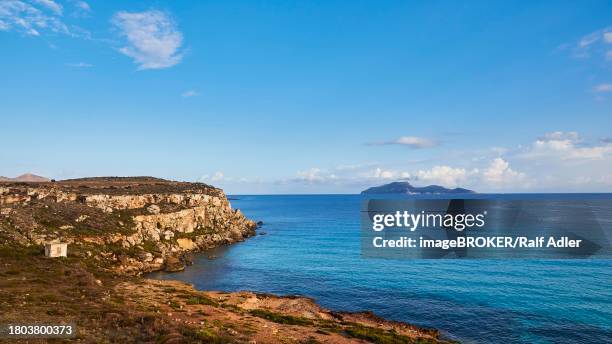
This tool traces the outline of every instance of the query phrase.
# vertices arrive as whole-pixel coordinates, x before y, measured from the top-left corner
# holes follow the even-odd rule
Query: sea
[[[154,273],[148,277],[186,281],[201,290],[238,291],[244,290],[285,295],[302,295],[310,297],[326,308],[338,311],[372,311],[382,317],[440,330],[442,337],[466,343],[612,343],[612,259],[509,260],[477,259],[386,259],[362,257],[360,237],[360,211],[362,195],[233,195],[231,203],[247,216],[264,223],[259,232],[266,232],[240,243],[203,252],[195,256],[194,265],[179,273]]]

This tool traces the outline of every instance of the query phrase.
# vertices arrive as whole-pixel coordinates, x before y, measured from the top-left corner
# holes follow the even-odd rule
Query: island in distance
[[[464,194],[475,193],[475,191],[463,188],[457,188],[451,189],[436,185],[432,185],[421,187],[416,187],[407,182],[393,182],[383,185],[369,188],[361,192],[361,194]]]

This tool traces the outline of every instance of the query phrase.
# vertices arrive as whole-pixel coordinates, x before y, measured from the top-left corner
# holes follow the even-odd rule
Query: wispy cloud
[[[410,173],[404,171],[400,171],[389,169],[385,169],[378,167],[372,171],[373,173],[367,176],[368,178],[379,179],[386,179],[403,180],[407,180],[411,178]]]
[[[90,6],[87,2],[83,1],[76,1],[74,6],[83,11],[89,12],[91,11],[91,7]]]
[[[224,179],[225,177],[223,172],[219,171],[217,171],[211,178],[212,181],[220,181]]]
[[[63,8],[61,5],[56,2],[52,0],[33,0],[33,2],[38,4],[52,11],[56,14],[58,15],[62,15],[63,13]]]
[[[299,171],[297,172],[297,176],[290,181],[296,182],[317,183],[327,183],[338,179],[338,176],[331,172],[324,171],[318,168],[310,168],[310,169]]]
[[[428,170],[419,170],[415,175],[414,179],[422,182],[428,184],[434,183],[449,187],[456,187],[462,185],[466,180],[469,174],[467,170],[463,168],[455,168],[448,166],[443,165],[439,166],[435,166]]]
[[[601,145],[587,143],[575,132],[566,132],[556,131],[545,135],[544,137],[539,138],[516,156],[525,159],[543,161],[541,160],[570,161],[581,161],[608,160],[612,163],[612,145],[605,142]]]
[[[66,65],[70,67],[79,68],[88,68],[93,67],[93,65],[88,63],[82,62],[79,62],[75,63],[67,63]]]
[[[601,35],[599,31],[597,31],[582,37],[578,42],[578,47],[581,48],[586,48],[599,41]]]
[[[211,175],[207,174],[202,176],[197,179],[199,182],[210,183],[216,183],[214,184],[221,183],[221,184],[228,183],[259,183],[259,180],[250,180],[246,178],[242,177],[237,177],[227,176],[223,171],[217,171]]]
[[[13,30],[29,36],[39,36],[44,32],[71,34],[70,29],[61,21],[62,7],[52,1],[36,1],[33,5],[24,1],[12,0],[4,0],[0,2],[0,30],[5,31]]]
[[[192,97],[199,96],[199,92],[195,90],[188,90],[184,92],[180,95],[184,98],[188,98]]]
[[[584,36],[575,43],[573,51],[574,57],[583,58],[587,58],[593,56],[602,56],[607,60],[612,59],[612,27],[607,27],[602,29],[592,32]]]
[[[608,83],[601,83],[603,84],[596,85],[593,89],[594,92],[599,93],[607,93],[612,92],[612,84]]]
[[[217,182],[229,179],[231,179],[232,178],[227,178],[223,172],[221,171],[216,171],[215,173],[211,175],[207,174],[200,177],[198,180],[202,182]]]
[[[86,1],[78,0],[71,0],[72,5],[73,9],[73,15],[77,17],[87,17],[91,14],[92,10],[91,6]]]
[[[403,136],[391,141],[378,142],[370,143],[370,145],[398,145],[407,146],[411,148],[417,149],[430,148],[438,145],[438,143],[434,140],[429,139],[420,137],[410,136]]]
[[[319,185],[358,185],[360,187],[385,181],[404,180],[410,179],[410,173],[392,169],[387,169],[379,167],[372,168],[370,163],[365,165],[355,165],[348,168],[345,166],[339,166],[329,169],[323,169],[315,167],[298,171],[295,177],[278,180],[276,184]]]
[[[120,35],[126,39],[126,45],[119,49],[120,52],[132,58],[137,65],[139,70],[168,68],[178,64],[182,58],[182,54],[180,50],[183,40],[183,36],[172,19],[167,13],[156,10],[150,10],[142,12],[130,12],[122,11],[115,14],[112,19],[112,23],[119,31]]]

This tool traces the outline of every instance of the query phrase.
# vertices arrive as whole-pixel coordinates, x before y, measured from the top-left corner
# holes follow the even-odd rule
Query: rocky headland
[[[189,342],[214,343],[334,343],[362,342],[385,343],[440,343],[438,331],[381,319],[370,313],[339,313],[323,309],[306,297],[284,297],[246,292],[227,293],[195,290],[191,285],[173,281],[156,281],[143,278],[142,274],[156,270],[179,271],[189,264],[191,253],[238,242],[256,234],[257,224],[232,207],[223,191],[208,184],[177,182],[148,177],[121,178],[107,177],[78,179],[54,182],[24,182],[6,181],[0,183],[0,322],[77,323],[78,330],[77,341],[97,343],[132,342],[180,343]],[[43,244],[53,242],[68,243],[68,258],[44,258]]]

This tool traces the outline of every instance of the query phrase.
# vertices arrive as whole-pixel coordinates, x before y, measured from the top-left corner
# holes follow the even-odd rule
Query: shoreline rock
[[[12,235],[16,241],[28,245],[40,245],[44,242],[58,239],[70,243],[72,247],[86,247],[113,269],[122,274],[140,274],[165,269],[175,270],[179,268],[177,264],[165,261],[171,257],[179,257],[189,252],[196,252],[241,241],[256,234],[257,224],[232,207],[223,191],[205,184],[172,182],[159,180],[152,181],[133,179],[124,180],[116,178],[108,180],[88,180],[50,183],[22,184],[7,183],[3,185],[0,201],[3,216],[17,225]]]

